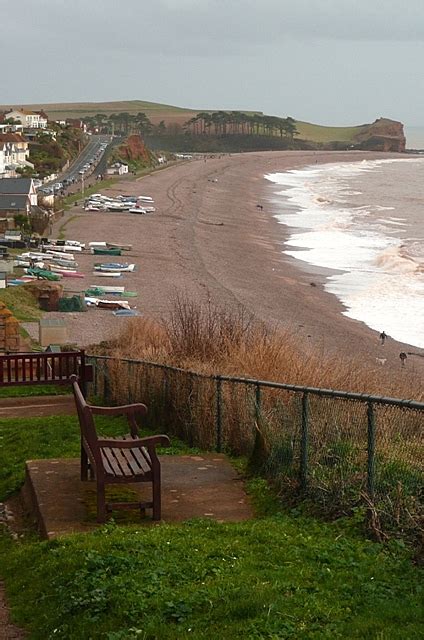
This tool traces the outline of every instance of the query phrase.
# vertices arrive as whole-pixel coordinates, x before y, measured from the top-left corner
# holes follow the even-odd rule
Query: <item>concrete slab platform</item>
[[[240,476],[223,454],[205,454],[201,456],[161,456],[162,478],[162,521],[168,523],[184,521],[193,518],[209,518],[222,522],[233,522],[247,520],[254,516]],[[35,460],[26,462],[26,482],[23,492],[24,499],[36,517],[41,536],[48,539],[71,533],[89,531],[99,526],[93,519],[93,508],[89,506],[95,504],[95,482],[80,482],[79,477],[79,459],[53,459],[51,460]],[[150,485],[128,485],[131,489],[136,491],[146,499],[150,494]],[[135,509],[131,521],[148,525],[154,524],[150,517],[149,510],[146,518],[141,519]]]

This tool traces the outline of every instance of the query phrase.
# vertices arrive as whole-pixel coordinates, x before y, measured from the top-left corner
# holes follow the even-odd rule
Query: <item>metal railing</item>
[[[175,434],[194,446],[248,456],[254,468],[274,478],[289,495],[307,496],[332,513],[343,513],[363,504],[378,510],[378,528],[415,529],[420,517],[423,480],[423,432],[424,404],[416,401],[221,375],[209,375],[152,362],[90,355],[87,360],[94,364],[93,392],[104,397],[105,401],[144,402],[149,406],[150,426]]]

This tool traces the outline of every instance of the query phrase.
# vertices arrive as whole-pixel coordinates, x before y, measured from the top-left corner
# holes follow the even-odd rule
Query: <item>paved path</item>
[[[73,415],[75,412],[75,406],[73,396],[69,395],[63,396],[37,396],[0,398],[0,418],[21,417],[38,417],[58,415]]]

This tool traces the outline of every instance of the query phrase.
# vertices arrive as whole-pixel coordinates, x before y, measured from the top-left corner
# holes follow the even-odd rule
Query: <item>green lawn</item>
[[[299,133],[299,139],[308,140],[320,143],[327,143],[336,141],[345,142],[353,141],[355,136],[365,127],[360,126],[340,127],[328,127],[300,121],[296,121],[296,127]]]
[[[365,539],[354,521],[342,520],[328,524],[282,511],[262,480],[252,480],[249,487],[259,514],[253,521],[236,524],[219,524],[203,519],[177,525],[143,526],[109,524],[92,533],[45,542],[24,538],[14,542],[6,533],[0,536],[0,574],[5,580],[14,620],[29,630],[29,638],[38,639],[60,638],[80,640],[102,638],[107,640],[205,638],[220,639],[318,639],[349,638],[384,640],[421,638],[424,630],[422,615],[422,572],[413,566],[408,550],[398,542],[385,547]],[[42,457],[77,456],[79,449],[78,427],[74,416],[48,418],[0,420],[0,501],[22,485],[25,459]],[[122,432],[123,422],[99,420],[100,431],[111,434]],[[176,442],[170,453],[185,451],[184,446]]]
[[[0,387],[0,398],[17,397],[44,396],[69,395],[71,392],[70,385],[32,385],[24,386]]]

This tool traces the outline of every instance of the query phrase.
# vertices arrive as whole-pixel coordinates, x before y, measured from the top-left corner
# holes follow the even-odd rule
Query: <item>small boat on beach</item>
[[[106,300],[96,297],[86,296],[85,299],[86,304],[90,306],[95,306],[99,308],[108,309],[130,309],[130,305],[129,305],[128,301],[120,300],[119,301],[113,300]]]
[[[108,247],[107,248],[115,249],[119,249],[123,251],[130,251],[132,250],[132,246],[131,244],[127,245],[123,244],[111,243],[108,242],[104,244]]]
[[[94,267],[95,271],[106,272],[120,271],[121,272],[132,272],[135,268],[135,264],[121,263],[95,263]]]
[[[63,268],[64,267],[60,267],[53,265],[49,265],[47,269],[51,271],[54,273],[58,273],[60,274],[64,277],[72,277],[83,278],[85,277],[83,273],[77,272],[76,270]]]
[[[97,255],[107,255],[120,256],[121,254],[121,249],[115,248],[107,248],[101,247],[97,248],[95,247],[91,249],[92,254]]]
[[[42,245],[42,248],[48,251],[48,250],[52,250],[56,252],[65,253],[72,251],[78,252],[82,252],[83,248],[82,246],[70,245],[65,245],[45,244],[47,245]]]
[[[43,279],[51,281],[58,281],[62,278],[61,274],[54,273],[50,270],[37,268],[28,268],[24,271],[30,276],[35,276],[36,278]]]
[[[125,291],[125,286],[115,286],[109,285],[111,286],[101,285],[96,284],[94,285],[90,285],[89,289],[90,291],[95,290],[100,290],[105,294],[113,294],[118,293],[118,294],[126,292]]]
[[[119,271],[97,271],[93,273],[94,276],[103,277],[121,277],[121,272]]]

